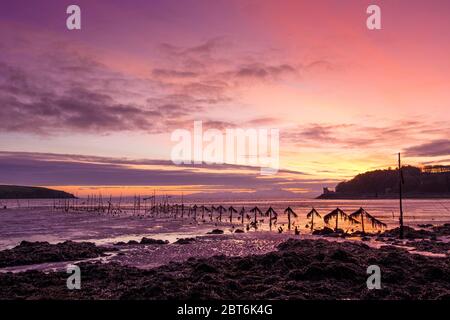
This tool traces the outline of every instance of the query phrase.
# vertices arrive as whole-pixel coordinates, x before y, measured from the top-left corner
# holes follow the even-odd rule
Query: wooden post
[[[362,212],[361,215],[362,232],[364,234],[365,234],[364,221],[364,212]]]
[[[399,221],[400,225],[400,228],[399,233],[400,239],[403,239],[404,238],[404,234],[403,215],[402,194],[402,190],[403,178],[401,166],[401,155],[402,154],[398,153],[398,158],[399,178],[399,196],[400,216]]]
[[[270,211],[269,216],[269,226],[271,232],[272,229],[272,211]]]
[[[140,216],[141,212],[141,197],[142,196],[138,195],[138,216]]]
[[[181,203],[182,201],[181,208],[181,217],[183,220],[184,214],[184,193],[182,193]]]
[[[290,212],[288,212],[288,230],[291,230],[291,225]]]

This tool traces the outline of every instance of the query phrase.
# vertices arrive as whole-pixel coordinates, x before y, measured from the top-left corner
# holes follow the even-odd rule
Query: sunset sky
[[[416,165],[433,164],[450,164],[450,2],[446,0],[421,1],[407,0],[384,1],[216,0],[49,1],[0,0],[0,183],[54,186],[83,195],[96,190],[114,194],[158,191],[176,194],[202,193],[228,195],[287,197],[307,197],[319,194],[322,186],[331,186],[364,171],[396,165],[396,152],[403,152],[405,163]],[[201,120],[209,128],[276,128],[280,130],[280,172],[266,177],[259,175],[259,168],[231,165],[213,165],[175,166],[170,160],[172,130],[193,129],[193,120]],[[74,3],[81,7],[82,30],[66,30],[66,7]],[[382,30],[368,30],[366,26],[368,4],[379,4],[382,14]]]

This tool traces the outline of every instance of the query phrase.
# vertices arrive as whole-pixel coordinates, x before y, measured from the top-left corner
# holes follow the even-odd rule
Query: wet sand
[[[0,210],[0,250],[16,247],[23,240],[32,242],[39,241],[47,241],[51,243],[56,243],[68,240],[93,242],[98,245],[111,244],[121,241],[139,240],[143,237],[155,237],[172,242],[181,237],[189,237],[202,235],[214,228],[214,223],[197,223],[190,219],[175,219],[139,217],[128,215],[117,216],[113,217],[93,212],[70,212],[54,211],[49,208],[41,208],[31,209],[19,208],[15,209]],[[220,226],[226,227],[228,223],[224,223]]]

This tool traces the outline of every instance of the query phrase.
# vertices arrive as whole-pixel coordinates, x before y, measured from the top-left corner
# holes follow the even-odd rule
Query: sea
[[[204,205],[209,207],[222,205],[227,209],[231,206],[240,211],[243,206],[246,210],[246,215],[253,215],[248,211],[256,206],[264,212],[271,206],[278,215],[278,222],[286,222],[284,211],[287,207],[291,207],[297,215],[297,225],[307,225],[309,221],[305,216],[312,208],[316,209],[322,217],[338,207],[348,214],[352,213],[362,207],[370,214],[386,224],[391,229],[399,224],[400,211],[399,200],[395,199],[345,200],[303,199],[282,199],[244,200],[218,198],[205,200],[201,199],[189,198],[182,201],[186,207],[195,205],[199,206]],[[438,225],[450,222],[450,199],[403,199],[404,224],[414,227],[427,224]],[[0,209],[4,207],[17,209],[38,208],[46,208],[51,209],[55,205],[63,205],[64,200],[46,199],[9,199],[0,201]],[[133,210],[137,198],[130,197],[126,198],[111,198],[113,206],[121,206],[130,216],[137,213]],[[143,196],[139,201],[142,214],[151,207],[151,200],[144,200]],[[75,200],[69,200],[81,207],[88,202],[88,198],[82,198]],[[169,204],[181,203],[170,198],[166,200],[161,197],[156,202],[168,201]],[[225,212],[222,217],[223,221],[229,219],[229,212]],[[102,198],[102,205],[106,206],[110,198]],[[233,220],[238,218],[238,214],[234,213]],[[94,202],[99,202],[97,197]]]
[[[211,220],[206,212],[202,220],[201,209],[197,211],[196,219],[185,211],[183,217],[179,214],[175,217],[162,214],[155,216],[149,213],[150,200],[140,199],[140,210],[136,210],[136,198],[112,198],[113,207],[120,205],[123,211],[119,216],[91,211],[66,211],[61,208],[54,209],[54,205],[61,206],[64,201],[45,200],[28,200],[18,199],[0,201],[0,250],[11,248],[23,241],[46,241],[53,243],[69,240],[94,242],[98,244],[112,244],[120,241],[139,240],[143,237],[166,240],[173,242],[180,238],[203,236],[213,229],[221,229],[227,234],[234,234],[237,228],[247,232],[260,232],[262,238],[282,232],[284,237],[294,233],[295,226],[305,237],[311,234],[311,221],[305,216],[314,207],[322,217],[314,220],[314,229],[319,229],[325,226],[335,228],[335,219],[327,226],[323,220],[323,216],[338,207],[348,214],[362,207],[371,215],[386,224],[388,229],[399,226],[399,201],[394,199],[384,200],[320,200],[316,199],[254,200],[220,199],[200,200],[184,197],[183,202],[185,206],[204,205],[208,207],[221,205],[227,209],[232,206],[239,212],[243,206],[246,212],[243,223],[238,214],[234,213],[230,223],[230,215],[228,211],[222,214],[222,221],[218,221],[218,213],[214,213]],[[450,199],[405,199],[403,203],[404,219],[405,225],[415,228],[428,228],[424,225],[441,225],[450,222]],[[268,216],[257,216],[258,226],[256,230],[250,227],[255,216],[248,211],[256,206],[264,213],[271,207],[277,212],[277,220],[270,226]],[[361,224],[352,224],[339,219],[339,228],[349,232],[361,230]],[[283,210],[291,206],[297,217],[291,217],[291,230],[288,230],[287,217]],[[86,197],[71,201],[71,205],[85,206],[87,202]],[[365,231],[374,232],[382,232],[383,230],[371,228],[370,222],[365,222]],[[175,203],[175,199],[168,198],[169,205]],[[106,206],[109,199],[103,198],[103,205]],[[157,197],[157,202],[164,200]]]

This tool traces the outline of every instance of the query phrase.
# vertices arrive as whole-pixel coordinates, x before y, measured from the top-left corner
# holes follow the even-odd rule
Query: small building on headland
[[[450,172],[450,165],[432,165],[428,166],[424,166],[422,169],[422,172],[427,173],[445,173]]]
[[[316,198],[319,199],[333,199],[337,194],[336,192],[328,187],[323,187],[323,193]]]

